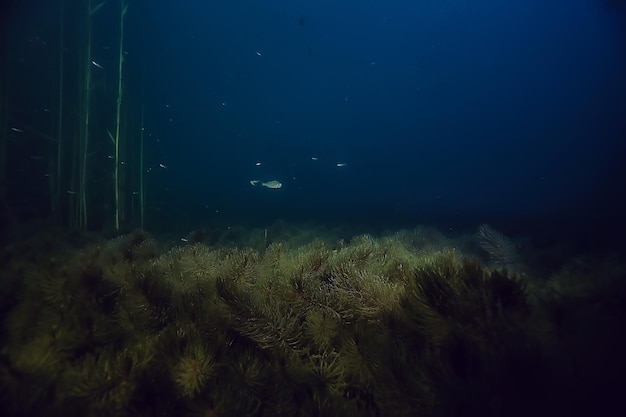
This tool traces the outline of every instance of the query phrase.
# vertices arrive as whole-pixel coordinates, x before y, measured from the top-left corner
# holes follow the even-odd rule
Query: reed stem
[[[64,80],[64,0],[60,0],[60,11],[59,52],[59,90],[58,113],[57,149],[56,160],[56,174],[53,192],[54,192],[53,203],[53,212],[58,213],[61,198],[62,166],[63,138],[63,102]]]
[[[120,2],[121,7],[120,20],[120,31],[119,54],[118,81],[117,109],[116,114],[116,128],[114,144],[115,144],[115,168],[114,172],[115,190],[115,227],[118,231],[120,227],[121,212],[120,195],[120,174],[119,170],[120,166],[120,129],[121,107],[123,88],[123,53],[124,31],[124,17],[126,13],[128,5],[122,0]]]
[[[91,64],[92,28],[91,29],[92,17],[91,2],[89,0],[87,14],[87,28],[86,51],[86,55],[84,60],[85,78],[83,86],[83,112],[84,110],[81,143],[81,166],[79,172],[80,179],[79,184],[78,226],[79,228],[84,229],[87,227],[88,219],[87,215],[86,188],[87,166],[89,143],[89,138],[91,91]]]
[[[145,130],[144,121],[145,105],[142,98],[141,113],[141,121],[140,144],[140,192],[140,227],[143,228],[144,226],[145,200],[144,187],[144,132]]]

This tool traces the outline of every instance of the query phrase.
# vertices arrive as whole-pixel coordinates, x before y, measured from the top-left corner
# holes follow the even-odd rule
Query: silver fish
[[[271,189],[278,189],[282,188],[283,184],[280,181],[274,180],[263,182],[259,180],[251,180],[250,183],[251,185],[256,186],[260,185]]]

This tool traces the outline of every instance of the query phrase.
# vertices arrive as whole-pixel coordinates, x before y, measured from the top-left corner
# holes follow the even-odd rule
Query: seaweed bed
[[[592,261],[575,258],[543,277],[518,261],[504,264],[483,257],[473,239],[446,240],[435,233],[418,230],[375,238],[364,234],[347,242],[314,240],[301,246],[282,241],[239,247],[198,243],[167,247],[140,230],[118,238],[71,245],[67,239],[47,236],[8,245],[0,251],[1,299],[0,411],[3,415],[132,416],[472,416],[585,415],[625,409],[620,399],[625,371],[623,327],[625,320],[624,264],[610,258]]]

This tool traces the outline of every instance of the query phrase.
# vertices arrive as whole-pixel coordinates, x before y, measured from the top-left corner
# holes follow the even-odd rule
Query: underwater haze
[[[2,0],[0,14],[0,416],[122,417],[126,416],[495,417],[626,415],[623,398],[626,369],[626,198],[626,0]]]
[[[615,239],[624,228],[622,217],[626,115],[626,33],[623,2],[592,0],[467,1],[463,0],[221,1],[128,1],[124,15],[122,89],[118,89],[120,37],[120,3],[91,1],[90,24],[71,24],[81,20],[80,2],[62,1],[30,1],[5,6],[7,53],[5,61],[8,103],[6,133],[8,151],[6,201],[14,217],[47,217],[60,210],[72,213],[85,206],[85,229],[113,228],[115,209],[128,213],[118,221],[130,228],[138,224],[138,196],[142,192],[146,229],[195,228],[210,222],[266,224],[279,220],[349,223],[392,228],[434,223],[444,231],[491,223],[511,233],[598,241]],[[57,162],[42,135],[56,138],[59,112],[59,39],[63,39],[64,79],[64,133],[76,136],[77,144],[60,148]],[[118,156],[118,184],[112,181],[116,122],[116,96],[122,91],[120,140],[127,156]],[[82,147],[81,130],[70,119],[86,101],[92,106],[89,143]],[[63,167],[56,179],[56,204],[50,204],[48,179],[57,163]],[[89,74],[90,97],[80,100],[82,88],[70,86]],[[114,187],[127,197],[114,203]],[[85,166],[84,187],[80,198],[80,172]],[[89,57],[82,51],[89,33]],[[68,223],[80,222],[81,215],[72,214]],[[132,148],[142,135],[142,149]],[[276,180],[280,188],[261,185]],[[58,36],[63,18],[66,32]]]

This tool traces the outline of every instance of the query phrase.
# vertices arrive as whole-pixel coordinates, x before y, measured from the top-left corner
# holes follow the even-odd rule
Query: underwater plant
[[[120,166],[121,162],[120,157],[120,129],[121,109],[123,86],[123,69],[124,55],[123,51],[124,45],[124,20],[128,7],[128,3],[122,0],[120,3],[120,15],[119,19],[120,23],[119,44],[118,67],[118,82],[117,86],[116,115],[114,145],[115,166],[114,170],[115,208],[115,229],[119,231],[121,218],[120,183]]]
[[[513,267],[518,261],[518,255],[516,246],[511,240],[490,226],[485,224],[484,224],[479,227],[477,234],[478,242],[480,246],[489,256],[490,262],[495,265],[501,267]]]
[[[213,357],[203,345],[201,341],[196,341],[185,348],[185,350],[178,359],[178,362],[173,367],[173,378],[182,396],[192,398],[202,390],[210,379],[216,373],[214,368]]]
[[[554,412],[568,394],[558,386],[562,372],[580,383],[591,368],[569,368],[580,352],[596,352],[576,330],[577,310],[598,313],[592,306],[598,296],[573,291],[560,298],[549,288],[563,288],[568,269],[547,282],[547,289],[531,298],[525,282],[500,269],[491,269],[453,248],[415,250],[414,244],[400,234],[377,238],[365,234],[335,246],[319,240],[297,247],[274,241],[262,252],[248,248],[211,247],[198,243],[165,250],[143,231],[108,240],[96,240],[79,249],[59,248],[52,258],[14,248],[4,251],[6,290],[15,302],[3,303],[2,344],[0,351],[0,411],[7,415],[55,414],[70,407],[74,415],[190,415],[207,414],[264,416],[277,415],[379,416],[526,415],[547,410]],[[562,340],[580,344],[572,353],[563,354]],[[589,317],[608,320],[609,309]],[[604,340],[614,340],[608,331],[594,332]],[[566,324],[567,334],[556,332],[559,323]],[[579,393],[573,382],[564,386]],[[621,302],[616,294],[611,305]]]

